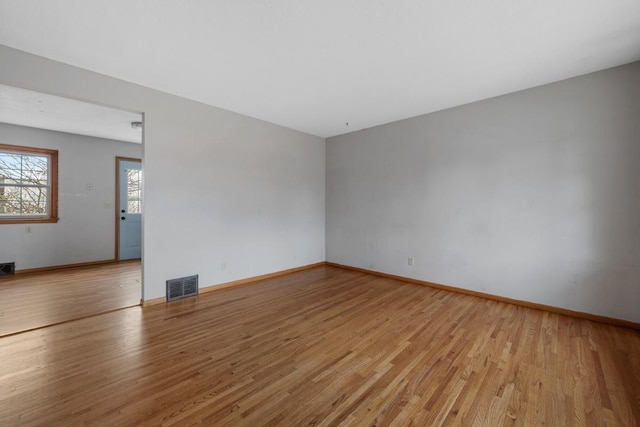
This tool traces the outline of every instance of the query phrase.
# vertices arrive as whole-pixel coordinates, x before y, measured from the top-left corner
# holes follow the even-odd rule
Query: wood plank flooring
[[[0,339],[0,426],[54,425],[116,425],[297,426],[301,425],[528,426],[638,426],[640,422],[640,335],[632,330],[569,317],[325,266],[249,285],[208,293],[195,298],[145,308],[135,307],[11,336]]]
[[[139,304],[141,296],[141,265],[139,261],[66,269],[39,273],[0,277],[0,336],[50,325]]]

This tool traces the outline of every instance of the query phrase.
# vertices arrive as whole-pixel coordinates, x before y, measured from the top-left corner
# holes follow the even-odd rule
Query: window
[[[134,169],[126,169],[128,182],[127,189],[127,213],[133,214],[142,213],[142,171]]]
[[[58,154],[57,150],[53,150],[7,145],[0,144],[0,224],[34,222],[57,222],[57,172]]]

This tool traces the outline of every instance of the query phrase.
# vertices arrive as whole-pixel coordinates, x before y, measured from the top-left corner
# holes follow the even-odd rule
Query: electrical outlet
[[[227,270],[226,269],[227,267],[226,262],[223,261],[221,264],[220,269],[221,267],[221,271]]]
[[[414,266],[415,264],[415,259],[412,257],[408,257],[408,265],[410,266]]]

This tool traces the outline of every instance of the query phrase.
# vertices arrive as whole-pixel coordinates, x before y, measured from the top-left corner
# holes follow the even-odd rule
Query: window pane
[[[16,216],[21,214],[20,192],[20,188],[16,187],[4,187],[0,186],[0,215],[9,216]]]
[[[47,214],[47,205],[49,192],[46,187],[8,187],[2,186],[0,189],[0,215],[8,216],[31,215],[43,216]]]
[[[45,187],[40,188],[26,187],[0,186],[0,215],[5,216],[19,216],[23,215],[28,216],[32,215],[37,216],[43,216],[47,214],[48,196],[48,189]]]
[[[12,153],[6,153],[0,152],[0,183],[4,182],[7,183],[20,183],[21,179],[22,162],[21,155]]]
[[[127,213],[142,213],[142,170],[127,169],[127,180],[128,178],[127,187]]]
[[[22,183],[29,185],[48,185],[48,158],[43,156],[22,155]]]
[[[47,215],[47,198],[48,192],[46,187],[22,187],[21,192],[22,199],[21,207],[23,215]]]
[[[0,183],[12,184],[35,185],[48,185],[48,169],[49,157],[40,155],[30,155],[6,152],[0,152]]]

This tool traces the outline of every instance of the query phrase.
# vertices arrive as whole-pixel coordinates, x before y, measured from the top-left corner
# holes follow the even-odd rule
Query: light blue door
[[[120,160],[118,169],[119,177],[119,256],[119,260],[137,259],[141,259],[141,233],[142,211],[142,170],[140,161]]]

